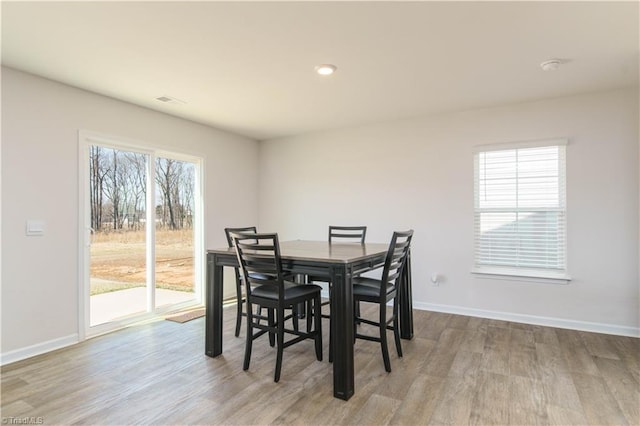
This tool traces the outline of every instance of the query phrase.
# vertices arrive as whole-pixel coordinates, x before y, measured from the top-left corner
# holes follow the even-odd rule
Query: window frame
[[[473,155],[474,167],[473,214],[474,218],[473,231],[473,266],[471,272],[482,278],[513,279],[519,280],[554,283],[567,283],[572,279],[568,273],[567,238],[567,165],[566,148],[569,140],[561,138],[540,140],[475,146]],[[481,233],[479,229],[480,223],[477,217],[479,213],[491,211],[491,208],[479,208],[480,194],[479,163],[480,154],[495,151],[519,150],[530,148],[557,147],[562,150],[559,154],[560,161],[558,186],[559,196],[562,200],[557,208],[551,208],[541,211],[559,211],[563,213],[564,219],[561,238],[562,242],[561,247],[564,263],[564,269],[553,269],[525,267],[516,265],[506,266],[479,264],[479,249]],[[494,211],[505,211],[520,212],[521,208],[517,206],[512,208],[497,207]]]

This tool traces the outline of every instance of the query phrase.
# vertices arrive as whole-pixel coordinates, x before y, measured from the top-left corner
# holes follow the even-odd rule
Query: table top
[[[389,247],[388,244],[378,243],[349,243],[321,241],[295,240],[280,242],[281,259],[291,259],[317,261],[321,261],[331,263],[350,263],[387,253]],[[235,249],[226,247],[219,249],[213,249],[207,250],[208,253],[221,254],[235,254]]]

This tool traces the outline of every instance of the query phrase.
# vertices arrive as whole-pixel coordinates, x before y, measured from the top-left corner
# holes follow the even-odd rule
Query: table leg
[[[207,260],[206,287],[205,291],[206,305],[205,330],[205,355],[212,357],[216,357],[222,353],[223,331],[222,323],[223,315],[223,266],[218,264],[215,254],[207,254]]]
[[[300,319],[304,319],[306,316],[305,303],[301,303],[297,305],[297,317]],[[294,282],[301,285],[305,284],[306,278],[305,274],[295,274],[294,277]]]
[[[351,273],[350,269],[346,266],[335,267],[332,275],[332,297],[331,302],[332,330],[331,330],[334,342],[333,371],[334,397],[347,400],[354,394],[354,339],[353,294],[351,279]]]
[[[400,313],[400,332],[401,338],[410,340],[413,336],[413,324],[412,305],[411,256],[409,252],[404,269],[403,268],[401,283],[401,287],[399,295],[400,297],[400,307],[399,305]]]

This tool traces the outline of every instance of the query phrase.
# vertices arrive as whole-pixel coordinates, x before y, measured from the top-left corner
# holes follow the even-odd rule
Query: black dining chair
[[[336,226],[330,225],[328,229],[328,242],[330,243],[348,242],[364,244],[366,236],[367,226]],[[316,282],[326,283],[327,285],[329,296],[329,300],[322,303],[322,306],[330,305],[331,299],[331,293],[332,289],[331,278],[327,276],[308,276],[306,281],[311,283]],[[333,343],[330,332],[329,357],[329,361],[333,361]],[[329,314],[323,314],[322,317],[330,319],[330,330],[332,330],[331,315]],[[358,305],[355,309],[359,309]]]
[[[236,283],[237,309],[235,332],[235,336],[238,337],[239,335],[242,321],[242,317],[246,315],[243,308],[246,301],[243,290],[243,280],[239,268],[234,268]],[[225,233],[229,248],[235,247],[232,235],[234,233],[257,233],[257,229],[254,225],[250,227],[232,228],[225,228]]]
[[[364,245],[366,235],[367,227],[365,226],[329,226],[328,243],[339,242],[356,242]],[[331,279],[327,276],[311,276],[307,277],[307,282],[324,282],[329,284],[329,295],[331,290]],[[329,301],[323,303],[323,305],[329,304]],[[322,317],[328,317],[327,315]]]
[[[353,290],[354,304],[364,302],[377,304],[379,309],[379,320],[375,321],[363,317],[356,312],[355,320],[362,324],[372,325],[378,327],[378,336],[374,336],[358,333],[354,323],[354,332],[355,338],[378,342],[381,344],[384,365],[387,372],[391,371],[387,341],[387,330],[393,330],[398,357],[402,357],[402,352],[398,321],[398,297],[403,270],[406,265],[414,230],[403,232],[394,232],[385,260],[381,278],[379,279],[359,276],[353,279]],[[392,315],[387,318],[387,305],[388,301],[393,301],[392,308]]]
[[[235,332],[235,337],[239,337],[241,327],[242,317],[246,317],[246,313],[244,310],[245,298],[243,290],[243,279],[241,274],[239,268],[234,268],[236,284],[237,310]],[[234,243],[232,235],[234,233],[257,233],[257,229],[254,225],[250,227],[232,228],[225,228],[225,234],[227,239],[228,245],[230,248],[234,247]],[[296,330],[298,329],[298,315],[294,316],[291,316],[292,321]],[[287,276],[284,278],[288,279],[291,277]],[[260,310],[257,314],[261,314]]]
[[[329,226],[328,243],[337,242],[357,242],[364,245],[366,235],[367,227],[365,226]],[[329,294],[330,292],[330,277],[326,276],[307,276],[307,282],[320,282],[329,283]],[[323,305],[327,305],[330,302],[324,302]],[[329,317],[325,315],[324,317]]]
[[[328,239],[329,243],[336,242],[358,242],[364,245],[366,236],[367,226],[329,226],[329,232]]]
[[[245,283],[247,310],[247,326],[245,355],[243,369],[248,370],[250,363],[253,340],[268,332],[270,337],[275,335],[275,343],[277,347],[276,367],[273,381],[278,382],[281,375],[283,349],[306,339],[314,340],[317,360],[322,361],[322,331],[320,305],[321,301],[321,287],[313,284],[301,285],[287,281],[283,272],[278,236],[277,234],[244,233],[233,233],[233,237],[238,259]],[[285,309],[292,309],[298,305],[303,305],[306,309],[307,324],[306,331],[285,328]],[[260,314],[254,314],[252,309],[254,305],[267,309],[268,314],[266,318]],[[297,336],[286,341],[284,339],[285,333]],[[269,342],[274,346],[271,337]],[[259,321],[266,319],[266,323]]]

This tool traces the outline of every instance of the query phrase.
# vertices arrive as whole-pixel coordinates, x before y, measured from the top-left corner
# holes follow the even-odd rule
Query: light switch
[[[40,220],[27,220],[26,227],[26,235],[29,236],[40,236],[44,235],[44,221]]]

